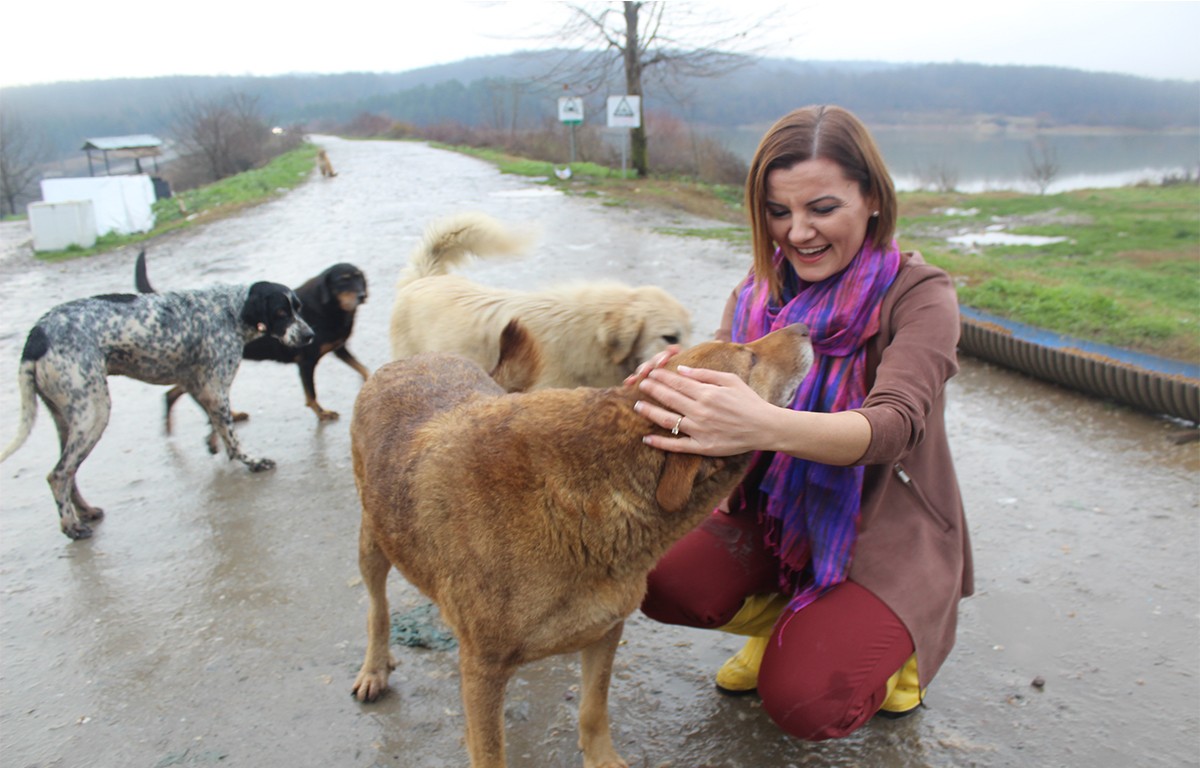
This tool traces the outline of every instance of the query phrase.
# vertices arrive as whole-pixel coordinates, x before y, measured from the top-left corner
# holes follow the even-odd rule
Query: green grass
[[[317,147],[306,144],[275,158],[262,168],[251,170],[202,187],[176,194],[173,198],[156,201],[153,205],[155,225],[149,232],[126,235],[110,234],[100,237],[92,248],[72,247],[62,251],[34,253],[36,257],[46,262],[56,262],[79,258],[138,243],[201,223],[232,214],[271,199],[303,182],[314,169]]]
[[[683,237],[694,237],[703,239],[714,240],[746,246],[748,250],[751,242],[749,227],[745,226],[725,226],[723,227],[689,228],[673,227],[660,227],[655,229],[660,233]]]
[[[560,165],[547,161],[534,160],[508,154],[498,150],[487,148],[452,146],[431,142],[431,146],[449,150],[475,157],[494,164],[501,172],[526,177],[540,178],[549,183],[563,182],[555,174],[555,170],[568,166],[571,171],[571,179],[576,181],[588,179],[622,179],[622,174],[620,170],[588,162],[577,162]],[[632,178],[633,170],[627,172],[627,178]]]
[[[913,235],[904,247],[917,247],[931,261],[956,276],[961,303],[1014,320],[1095,341],[1187,360],[1200,360],[1200,188],[1190,185],[1074,191],[1050,196],[986,193],[971,195],[902,194],[901,238]],[[1065,237],[1066,241],[1042,246],[961,246],[947,243],[946,233],[961,230],[979,232],[992,223],[1003,223],[1005,233]],[[949,207],[971,210],[971,215],[948,217],[942,211]]]

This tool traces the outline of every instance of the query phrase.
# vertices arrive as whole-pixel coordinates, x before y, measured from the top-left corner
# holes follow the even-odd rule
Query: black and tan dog
[[[365,275],[356,267],[347,263],[338,263],[294,289],[301,302],[301,315],[314,333],[312,341],[299,347],[290,347],[268,336],[252,340],[243,350],[243,359],[297,364],[308,407],[312,409],[320,421],[338,419],[339,413],[323,409],[317,400],[314,376],[316,366],[324,355],[331,352],[361,375],[365,381],[370,372],[345,346],[352,332],[357,308],[366,301],[368,295]],[[148,277],[144,251],[138,257],[135,266],[135,285],[141,293],[153,293]],[[184,393],[178,387],[166,393],[166,420],[168,433],[171,427],[170,414],[173,404]],[[246,414],[235,411],[234,418],[238,421],[246,419]],[[215,437],[210,436],[210,448],[215,451]]]
[[[300,301],[290,288],[276,283],[260,282],[254,284],[145,295],[111,294],[68,302],[51,309],[38,320],[28,335],[19,368],[21,414],[18,435],[0,456],[1,462],[21,447],[31,432],[39,395],[53,416],[61,442],[61,458],[47,478],[57,504],[62,532],[74,540],[92,535],[87,522],[101,519],[103,511],[85,502],[76,484],[76,472],[103,434],[112,408],[106,376],[123,375],[153,384],[176,385],[195,399],[208,415],[214,433],[224,441],[228,455],[256,471],[273,468],[271,459],[249,457],[241,451],[233,429],[228,392],[241,360],[244,344],[267,334],[288,345],[306,345],[314,335],[299,314]]]
[[[588,768],[627,766],[614,749],[608,725],[607,694],[612,664],[626,617],[641,604],[649,571],[671,544],[704,519],[750,468],[751,454],[718,459],[659,451],[641,440],[655,429],[632,409],[640,394],[636,387],[549,389],[505,395],[516,378],[502,337],[501,362],[491,379],[480,366],[458,355],[424,353],[382,366],[364,385],[357,399],[351,429],[353,468],[362,506],[358,562],[370,600],[366,657],[352,689],[360,701],[373,701],[386,690],[390,669],[387,577],[392,565],[434,602],[457,635],[468,750],[473,768],[504,767],[504,690],[518,666],[554,654],[582,651],[582,694],[579,710],[580,745]],[[774,405],[787,404],[810,366],[813,354],[805,328],[795,324],[749,344],[708,342],[681,353],[668,363],[732,372]],[[538,379],[532,370],[520,386]]]

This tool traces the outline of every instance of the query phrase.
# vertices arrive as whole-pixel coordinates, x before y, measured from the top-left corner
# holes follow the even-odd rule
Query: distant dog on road
[[[687,345],[691,331],[691,318],[687,309],[661,288],[653,286],[630,287],[610,280],[566,285],[535,292],[522,292],[483,286],[446,271],[468,260],[472,254],[485,257],[517,254],[524,250],[528,240],[483,213],[465,213],[432,223],[399,280],[390,323],[391,354],[394,360],[429,351],[457,352],[489,371],[498,361],[500,331],[515,317],[541,347],[544,366],[537,387],[612,386],[619,383],[645,361],[670,344]]]
[[[326,410],[318,403],[315,388],[315,368],[324,355],[331,352],[366,379],[370,371],[347,349],[346,344],[352,332],[357,308],[368,299],[366,276],[352,264],[339,262],[294,289],[301,302],[300,315],[315,333],[312,341],[300,346],[288,346],[270,335],[262,336],[246,344],[243,350],[244,359],[260,361],[267,360],[298,365],[307,405],[322,422],[339,418],[338,412]],[[135,266],[135,284],[140,293],[154,293],[149,281],[143,252],[138,256]],[[184,393],[181,387],[175,387],[166,393],[166,416],[168,433],[171,425],[170,415],[173,404]],[[234,412],[235,422],[247,418],[246,413]],[[210,446],[215,446],[215,435],[210,437]]]
[[[224,442],[229,458],[241,461],[254,472],[274,467],[272,460],[244,455],[233,431],[228,392],[241,360],[244,344],[266,334],[294,346],[308,343],[314,334],[299,315],[300,301],[292,290],[276,283],[259,282],[246,286],[220,286],[207,289],[144,295],[113,294],[72,301],[56,306],[40,318],[28,335],[18,372],[21,406],[18,434],[0,456],[1,462],[21,447],[32,430],[39,395],[55,420],[61,444],[61,458],[47,478],[56,501],[63,533],[74,540],[92,535],[87,523],[102,518],[103,511],[86,503],[76,485],[76,472],[100,438],[109,420],[111,402],[106,376],[123,375],[153,384],[178,384],[204,408],[215,431]]]
[[[582,667],[579,726],[584,765],[593,768],[625,766],[611,742],[606,695],[624,620],[643,601],[648,573],[670,545],[703,520],[747,473],[753,454],[716,458],[656,450],[641,440],[649,432],[669,433],[672,423],[651,425],[632,410],[641,393],[634,387],[551,389],[505,395],[522,364],[511,339],[494,376],[459,355],[427,353],[383,365],[361,388],[350,427],[353,469],[362,507],[358,560],[369,598],[367,651],[352,690],[360,701],[373,701],[385,691],[394,662],[389,652],[388,573],[393,566],[436,604],[457,638],[468,751],[473,768],[504,767],[504,690],[518,666],[555,654],[581,651]],[[789,403],[813,359],[805,327],[794,324],[748,344],[709,342],[680,353],[668,363],[730,372],[776,406]]]
[[[327,178],[331,178],[337,175],[332,166],[331,162],[328,157],[326,150],[320,149],[317,156],[319,169],[322,176]]]

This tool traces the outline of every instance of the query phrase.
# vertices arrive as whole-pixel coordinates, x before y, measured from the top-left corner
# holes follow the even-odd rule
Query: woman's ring
[[[684,417],[683,415],[680,415],[671,430],[671,434],[674,436],[678,436],[680,431],[680,426]]]

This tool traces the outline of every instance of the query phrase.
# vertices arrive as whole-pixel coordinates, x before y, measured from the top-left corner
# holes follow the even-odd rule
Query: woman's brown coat
[[[849,577],[882,599],[903,621],[916,645],[920,682],[924,688],[940,668],[955,642],[959,599],[974,593],[973,563],[966,521],[945,427],[945,384],[958,370],[956,354],[960,323],[955,289],[949,276],[914,254],[905,254],[898,276],[883,299],[879,332],[869,343],[867,355],[868,395],[859,410],[872,425],[871,445],[857,463],[866,466],[858,536]]]

